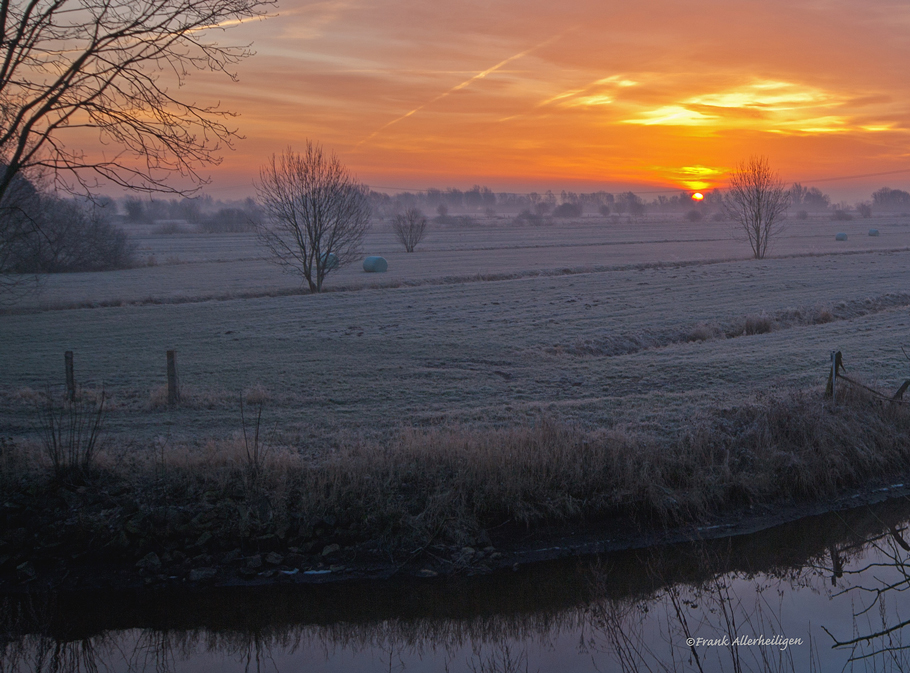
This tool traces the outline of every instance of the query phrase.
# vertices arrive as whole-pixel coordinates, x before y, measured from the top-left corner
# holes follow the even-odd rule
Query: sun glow
[[[693,201],[699,202],[703,200],[704,199],[704,195],[699,192],[697,192],[693,194],[692,193],[691,197]]]

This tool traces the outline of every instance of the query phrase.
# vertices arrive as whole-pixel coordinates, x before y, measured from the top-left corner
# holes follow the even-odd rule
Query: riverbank
[[[835,510],[905,494],[902,476],[910,474],[910,409],[845,390],[834,405],[818,391],[787,391],[761,396],[745,405],[709,411],[672,438],[652,437],[622,426],[592,432],[550,420],[511,429],[407,429],[385,443],[346,438],[321,454],[260,445],[254,435],[192,447],[123,448],[99,453],[86,468],[65,463],[55,473],[40,446],[3,443],[0,524],[0,593],[22,593],[54,589],[307,583],[414,576],[426,578],[482,574],[549,559],[754,531],[819,512]]]

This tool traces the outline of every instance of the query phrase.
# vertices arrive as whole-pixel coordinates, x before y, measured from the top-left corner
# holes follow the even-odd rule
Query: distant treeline
[[[389,194],[371,190],[369,195],[375,217],[390,218],[411,208],[418,208],[442,222],[457,222],[458,215],[508,215],[527,222],[542,221],[544,217],[573,218],[589,215],[636,217],[645,214],[682,214],[694,222],[710,215],[717,217],[722,209],[720,191],[705,191],[703,201],[696,203],[691,199],[692,192],[682,192],[672,195],[659,195],[649,200],[630,191],[618,193],[602,191],[591,192],[553,191],[524,193],[494,192],[489,187],[476,185],[470,189],[428,189],[424,191]],[[167,200],[127,197],[116,204],[123,220],[134,223],[171,223],[172,228],[181,223],[191,225],[193,230],[208,233],[223,233],[252,231],[261,217],[261,206],[252,198],[234,201],[213,200],[209,195],[200,197]],[[870,200],[853,204],[833,203],[831,197],[817,188],[794,183],[791,189],[791,213],[802,219],[811,214],[829,213],[836,218],[870,217],[874,211],[884,213],[910,213],[910,192],[884,187],[873,193]]]
[[[680,192],[674,195],[659,195],[649,201],[631,191],[614,194],[604,191],[578,193],[569,191],[520,194],[504,192],[496,193],[487,187],[474,185],[470,190],[446,189],[430,189],[418,192],[403,192],[393,195],[372,191],[370,195],[377,216],[390,217],[409,208],[419,208],[427,212],[435,211],[442,220],[454,214],[517,214],[520,219],[534,220],[544,217],[578,217],[587,214],[639,216],[645,213],[685,213],[689,219],[696,220],[708,214],[717,214],[721,208],[721,192],[713,190],[703,192],[705,198],[697,203],[692,200],[692,192]],[[910,192],[884,187],[873,193],[870,201],[864,201],[851,205],[844,202],[833,203],[831,197],[816,187],[807,187],[795,182],[791,188],[791,211],[797,214],[822,213],[833,212],[835,216],[855,213],[862,217],[870,217],[873,211],[895,213],[910,213]]]
[[[418,208],[430,212],[434,211],[442,218],[457,213],[496,215],[504,213],[540,217],[547,215],[555,217],[578,217],[585,213],[606,215],[627,213],[633,215],[643,214],[648,205],[642,198],[632,192],[614,194],[603,191],[584,193],[563,191],[558,195],[549,190],[542,193],[533,192],[525,194],[502,192],[496,193],[487,187],[474,185],[470,190],[448,189],[430,189],[419,192],[403,192],[393,195],[371,191],[370,196],[376,214],[381,217],[390,216],[408,208]],[[683,202],[691,204],[690,194],[682,193],[671,198],[659,197],[658,208],[680,207]]]
[[[195,230],[205,233],[229,233],[253,231],[261,215],[261,209],[258,203],[251,198],[235,201],[214,200],[209,196],[166,200],[158,199],[143,199],[128,197],[120,202],[126,222],[141,223],[179,222],[193,225]]]

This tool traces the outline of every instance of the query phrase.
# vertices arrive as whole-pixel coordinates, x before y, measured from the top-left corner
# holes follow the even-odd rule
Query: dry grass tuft
[[[771,332],[774,327],[774,322],[771,317],[764,313],[759,315],[751,315],[746,317],[743,322],[742,329],[742,334],[747,335],[765,334]]]
[[[189,409],[212,409],[235,408],[237,404],[237,394],[223,389],[202,389],[191,386],[180,386],[180,394],[179,407]],[[150,390],[147,405],[148,410],[160,410],[168,408],[168,394],[166,385],[161,385]]]
[[[244,403],[249,406],[259,406],[272,401],[272,396],[270,391],[264,386],[260,384],[256,384],[244,390],[243,395]]]
[[[724,334],[719,326],[711,324],[700,323],[696,325],[685,335],[685,342],[697,342],[704,341],[720,337]]]

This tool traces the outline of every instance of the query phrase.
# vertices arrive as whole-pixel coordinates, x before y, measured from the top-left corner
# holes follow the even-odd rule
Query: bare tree
[[[320,146],[308,140],[303,154],[296,153],[289,148],[280,156],[272,155],[267,165],[261,169],[257,191],[265,216],[257,228],[259,239],[270,252],[273,262],[294,273],[299,273],[308,283],[311,292],[320,292],[327,274],[349,262],[359,255],[361,242],[369,226],[371,211],[367,188],[355,180],[334,154],[326,156]]]
[[[424,237],[427,224],[427,219],[421,210],[416,208],[409,208],[402,214],[397,215],[392,224],[393,230],[398,241],[403,245],[408,253],[413,252],[416,246]]]
[[[722,206],[727,215],[748,239],[755,258],[760,259],[765,257],[772,239],[782,232],[786,212],[790,202],[790,194],[776,173],[772,170],[766,157],[758,156],[741,163],[731,175],[728,190],[723,197]]]

